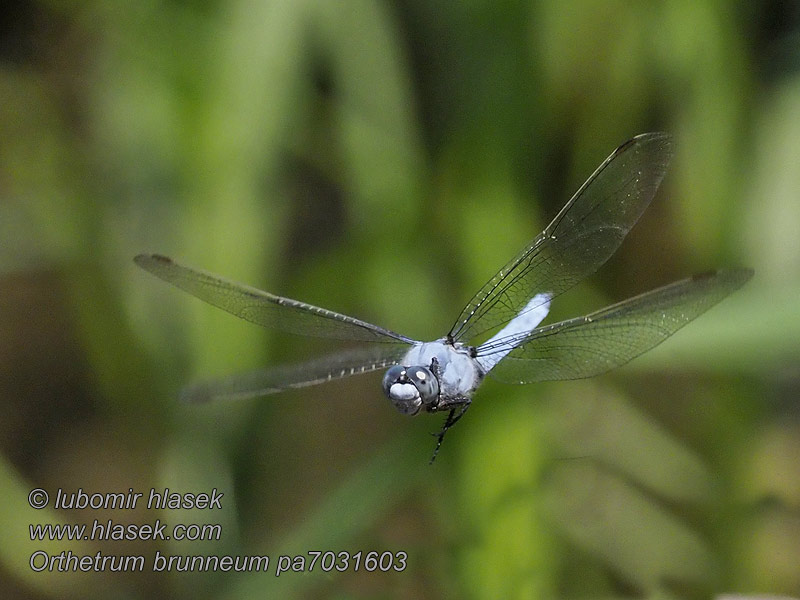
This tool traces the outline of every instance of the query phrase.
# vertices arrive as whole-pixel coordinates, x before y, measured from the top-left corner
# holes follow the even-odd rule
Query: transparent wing
[[[157,254],[147,255],[135,256],[134,261],[137,265],[165,281],[212,305],[243,319],[265,327],[276,328],[294,334],[368,342],[414,342],[409,338],[358,319],[294,300],[278,296],[241,284],[233,282],[207,272],[181,265],[166,257]]]
[[[350,376],[370,372],[397,364],[408,350],[408,344],[376,344],[369,346],[347,350],[299,364],[282,365],[253,372],[195,384],[183,390],[180,397],[183,401],[195,403],[217,400],[234,400],[260,397],[292,388],[300,388]]]
[[[506,350],[509,345],[516,346],[490,373],[494,378],[509,383],[530,383],[539,381],[575,379],[594,376],[624,364],[662,342],[679,329],[719,302],[750,279],[754,272],[748,268],[713,272],[683,280],[624,301],[585,316],[537,328],[527,335],[504,339],[479,347],[478,356]]]
[[[617,148],[599,167],[538,237],[507,264],[481,288],[464,308],[450,332],[451,339],[468,343],[475,337],[511,320],[536,293],[550,293],[551,298],[556,297],[599,268],[615,251],[651,201],[665,173],[672,154],[672,139],[665,133],[648,133],[636,137]]]

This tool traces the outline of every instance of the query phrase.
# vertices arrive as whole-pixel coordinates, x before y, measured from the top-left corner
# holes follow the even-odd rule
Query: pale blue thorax
[[[477,386],[482,376],[474,358],[470,357],[469,348],[459,345],[455,346],[445,343],[444,338],[442,339],[413,346],[402,360],[401,364],[430,367],[434,356],[437,360],[439,367],[439,393],[446,398],[471,394]]]

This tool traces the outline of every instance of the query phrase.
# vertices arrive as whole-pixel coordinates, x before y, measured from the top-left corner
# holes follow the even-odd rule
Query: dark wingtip
[[[662,131],[655,131],[651,132],[648,132],[636,135],[634,139],[646,138],[657,139],[672,139],[672,135],[670,133]]]
[[[634,145],[655,142],[662,144],[668,155],[672,155],[674,143],[672,135],[665,132],[649,132],[637,135],[623,143],[616,149],[615,153],[620,153]]]
[[[140,264],[153,261],[167,264],[171,264],[173,262],[170,258],[163,255],[157,254],[147,254],[143,253],[134,257],[134,263]]]
[[[134,263],[138,266],[146,270],[151,270],[151,266],[154,264],[170,265],[174,262],[170,258],[159,254],[146,254],[142,253],[134,257]]]
[[[694,281],[701,281],[710,279],[716,277],[720,271],[714,270],[709,270],[707,271],[694,274],[691,278]]]
[[[188,404],[192,405],[209,403],[212,399],[212,396],[207,387],[201,384],[194,384],[181,390],[179,397],[179,401],[183,404]]]
[[[746,279],[744,280],[748,280],[754,276],[755,272],[753,268],[742,268],[738,269],[742,274],[742,276]]]
[[[706,281],[713,279],[723,279],[728,283],[734,285],[733,289],[740,287],[752,278],[754,274],[754,270],[750,268],[733,268],[735,269],[711,270],[699,273],[692,276],[690,280],[699,282]]]

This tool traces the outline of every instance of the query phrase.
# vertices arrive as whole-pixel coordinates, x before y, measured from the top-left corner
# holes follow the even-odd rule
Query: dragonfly
[[[651,349],[746,283],[754,275],[752,269],[734,268],[702,273],[642,294],[583,316],[541,326],[553,300],[595,271],[611,257],[652,200],[666,172],[673,150],[673,139],[666,133],[645,133],[620,145],[592,174],[543,231],[487,281],[461,311],[447,335],[433,341],[422,342],[359,319],[293,299],[282,297],[181,264],[157,253],[135,256],[134,263],[157,277],[214,306],[250,322],[295,334],[346,340],[354,345],[338,352],[298,364],[281,365],[246,374],[193,384],[182,392],[183,399],[190,402],[257,397],[383,369],[382,391],[402,414],[446,413],[431,460],[435,460],[447,431],[463,417],[485,377],[514,384],[593,377],[620,366]]]

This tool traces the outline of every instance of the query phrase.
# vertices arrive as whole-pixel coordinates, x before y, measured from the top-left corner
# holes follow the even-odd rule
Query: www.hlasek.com
[[[406,569],[407,555],[404,551],[391,552],[309,551],[305,554],[269,556],[265,555],[170,555],[157,551],[149,558],[143,555],[105,554],[99,551],[94,554],[75,554],[70,549],[55,553],[38,550],[30,555],[29,566],[35,572],[110,572],[150,570],[154,572],[251,571],[269,572],[271,562],[276,576],[289,572],[337,571],[400,572]],[[221,524],[178,523],[171,525],[158,519],[151,523],[120,523],[110,519],[96,519],[90,524],[63,524],[41,523],[29,525],[31,541],[168,541],[218,541],[222,536]],[[217,510],[222,508],[221,502],[224,494],[215,488],[209,493],[177,493],[167,489],[151,489],[147,492],[136,492],[131,488],[125,493],[88,493],[79,488],[76,492],[67,492],[58,488],[52,507],[64,510],[80,509],[129,510],[140,508],[163,510],[178,509]],[[37,487],[31,491],[28,498],[31,508],[42,509],[49,505],[50,497],[46,490]]]

